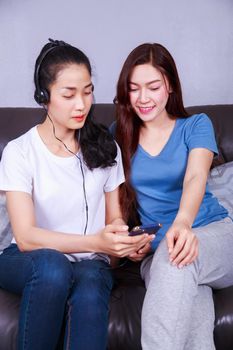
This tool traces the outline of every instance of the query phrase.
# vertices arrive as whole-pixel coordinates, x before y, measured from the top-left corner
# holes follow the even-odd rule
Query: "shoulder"
[[[192,135],[197,134],[204,134],[202,135],[214,134],[214,130],[213,125],[209,117],[204,113],[199,113],[201,114],[195,114],[188,117],[179,119],[179,123],[180,127],[183,131],[186,138]]]
[[[17,167],[21,169],[22,168],[30,168],[32,159],[35,159],[34,155],[38,153],[38,146],[36,146],[36,131],[35,127],[19,137],[9,142],[4,149],[2,153],[1,163],[2,167],[8,168],[12,168],[16,169]]]
[[[182,118],[181,122],[183,126],[184,141],[188,148],[190,150],[194,148],[206,148],[212,151],[217,154],[218,152],[215,137],[214,129],[211,121],[209,117],[204,113],[195,114],[187,118]]]
[[[204,113],[199,113],[201,114],[195,114],[190,116],[186,118],[181,118],[180,120],[182,125],[187,128],[191,128],[196,126],[197,125],[202,125],[211,126],[212,124],[212,123],[209,117]]]
[[[28,149],[29,150],[31,146],[34,141],[35,127],[33,127],[25,133],[17,138],[12,140],[8,143],[4,149],[3,154],[6,153],[10,153],[14,152],[15,154],[16,155],[20,153],[26,153]]]
[[[32,185],[32,179],[31,154],[33,145],[31,141],[33,138],[33,129],[31,129],[21,136],[9,142],[3,151],[1,160],[0,165],[0,175],[1,189],[5,191],[19,191],[26,192],[31,194]]]
[[[194,124],[197,123],[207,124],[211,124],[211,121],[207,114],[203,113],[199,113],[201,114],[195,114],[190,116],[188,119],[190,119],[190,122]]]

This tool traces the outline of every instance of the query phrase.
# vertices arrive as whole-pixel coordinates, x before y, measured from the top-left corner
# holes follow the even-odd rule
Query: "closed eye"
[[[71,99],[74,95],[65,96],[67,95],[63,96],[65,99]]]

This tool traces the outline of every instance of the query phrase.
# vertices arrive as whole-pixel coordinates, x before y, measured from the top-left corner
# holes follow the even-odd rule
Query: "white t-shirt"
[[[67,233],[83,234],[86,222],[86,213],[83,186],[83,179],[80,166],[80,162],[76,156],[64,157],[57,156],[50,152],[41,139],[35,126],[23,135],[16,139],[8,143],[3,152],[0,167],[0,190],[5,191],[20,191],[28,193],[32,196],[35,208],[36,224],[40,228]],[[120,151],[117,145],[118,149],[116,159],[117,163],[111,167],[103,168],[105,169],[97,168],[91,171],[84,163],[81,153],[77,153],[82,162],[84,173],[85,185],[88,207],[88,219],[87,234],[94,234],[105,226],[105,197],[104,193],[112,191],[118,187],[124,180],[124,175]],[[70,260],[78,260],[81,258],[94,258],[97,254],[85,253],[79,253],[67,255]]]

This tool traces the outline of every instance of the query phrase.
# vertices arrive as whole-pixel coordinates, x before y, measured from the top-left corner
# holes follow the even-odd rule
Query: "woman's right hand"
[[[128,256],[137,252],[153,239],[152,235],[144,234],[136,236],[128,236],[128,226],[124,225],[115,224],[105,225],[105,228],[95,235],[91,236],[94,241],[94,246],[95,252],[100,252],[105,253],[109,255],[115,256],[120,258]],[[125,232],[125,234],[122,233]]]
[[[135,253],[130,255],[129,257],[128,255],[128,259],[135,262],[139,262],[143,260],[149,253],[151,253],[152,249],[151,251],[151,246],[150,242],[145,245],[145,246]],[[152,237],[151,241],[153,239]],[[154,235],[153,237],[155,237]]]

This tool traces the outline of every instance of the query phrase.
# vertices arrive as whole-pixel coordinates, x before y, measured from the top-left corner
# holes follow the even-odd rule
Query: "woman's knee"
[[[57,289],[70,288],[73,280],[73,277],[71,264],[68,259],[64,255],[64,254],[58,251],[51,249],[41,249],[30,252],[30,257],[33,269],[33,277],[37,282],[38,284],[42,284],[46,287]]]
[[[183,276],[184,276],[188,277],[190,274],[190,278],[196,278],[195,276],[197,275],[198,271],[197,264],[197,260],[191,264],[183,267],[182,268],[178,268],[178,266],[172,264],[171,260],[170,262],[166,239],[163,239],[160,244],[155,253],[151,264],[149,275],[149,280],[154,279],[154,278],[157,280],[162,278],[166,280],[166,279],[169,280],[173,278],[176,280],[179,278],[183,278]]]
[[[112,274],[108,266],[100,263],[95,264],[90,261],[85,262],[81,262],[79,271],[76,277],[76,287],[78,291],[79,295],[84,295],[85,299],[92,303],[98,302],[99,299],[105,297],[107,298],[110,294],[113,284],[113,279]]]

